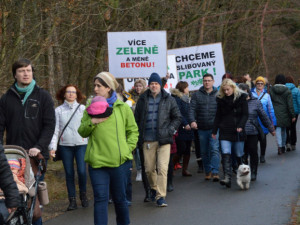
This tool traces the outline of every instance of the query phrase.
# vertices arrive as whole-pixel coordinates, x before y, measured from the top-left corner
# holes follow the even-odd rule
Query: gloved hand
[[[29,150],[29,156],[34,157],[38,155],[39,152],[40,154],[40,150],[36,148],[32,148],[30,149]]]

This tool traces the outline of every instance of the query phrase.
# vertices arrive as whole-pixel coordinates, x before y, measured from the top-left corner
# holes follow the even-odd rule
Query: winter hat
[[[112,113],[112,107],[109,107],[109,105],[104,97],[100,96],[95,96],[92,100],[90,106],[86,109],[89,115],[93,117],[102,118],[104,118],[110,116]]]
[[[11,168],[15,168],[19,170],[20,168],[21,170],[21,165],[19,161],[16,159],[10,159],[9,161],[8,159],[8,164],[9,164]]]
[[[138,83],[142,84],[143,88],[146,88],[146,81],[142,79],[139,79],[134,82],[134,86]]]
[[[115,91],[116,89],[119,85],[119,84],[115,78],[111,73],[107,72],[102,72],[98,74],[94,77],[97,78],[101,78],[111,89]]]
[[[275,80],[275,84],[281,84],[285,85],[286,83],[286,77],[282,74],[280,74],[276,76]]]
[[[148,85],[152,84],[150,83],[152,82],[156,82],[160,84],[160,86],[162,86],[162,82],[160,76],[156,73],[152,73],[148,81]]]
[[[255,84],[259,81],[263,82],[265,86],[266,82],[265,79],[261,76],[259,76],[259,78],[258,76],[254,82]]]

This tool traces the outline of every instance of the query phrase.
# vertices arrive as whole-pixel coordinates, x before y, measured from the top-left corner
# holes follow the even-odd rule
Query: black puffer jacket
[[[217,98],[217,111],[214,122],[213,134],[217,134],[219,128],[219,140],[225,140],[233,142],[244,141],[246,137],[245,129],[245,125],[247,121],[248,117],[248,104],[246,100],[247,94],[243,93],[234,102],[234,95],[229,96],[225,96],[222,98]],[[242,128],[242,132],[238,133],[236,128]]]
[[[214,121],[217,109],[217,103],[216,98],[217,90],[215,87],[211,93],[207,93],[204,88],[205,87],[201,87],[199,90],[192,95],[189,117],[191,122],[197,122],[198,129],[205,130],[209,130],[213,128]]]
[[[271,132],[275,131],[269,118],[264,110],[261,102],[256,98],[255,98],[251,95],[250,99],[248,101],[247,99],[248,105],[248,110],[249,114],[247,122],[245,126],[245,130],[247,135],[257,135],[258,133],[258,131],[256,127],[259,127],[260,125],[258,121],[258,117],[259,117],[263,125]]]
[[[290,127],[291,125],[291,121],[295,116],[294,111],[293,100],[291,92],[285,85],[279,84],[275,84],[270,90],[270,94],[274,109],[278,127]]]
[[[4,131],[6,130],[6,144],[11,145],[17,145],[22,147],[27,150],[31,148],[38,148],[47,160],[49,157],[48,146],[52,138],[55,128],[55,113],[53,100],[48,92],[36,86],[26,101],[24,107],[22,104],[21,98],[14,85],[0,98],[0,138],[3,144]]]
[[[5,197],[5,203],[7,208],[13,208],[18,207],[20,203],[19,198],[19,194],[17,186],[13,178],[13,176],[9,165],[5,156],[2,144],[0,144],[0,187],[4,193]]]
[[[172,137],[175,131],[179,127],[182,118],[178,107],[176,102],[174,98],[169,95],[166,91],[162,89],[161,92],[161,99],[159,105],[158,111],[157,132],[158,130],[157,136],[157,140],[160,145],[170,144],[174,143]],[[149,96],[151,95],[151,91],[148,89],[141,95],[137,103],[135,111],[135,117],[139,130],[139,137],[138,146],[142,146],[144,139],[145,128],[148,111],[148,106]]]

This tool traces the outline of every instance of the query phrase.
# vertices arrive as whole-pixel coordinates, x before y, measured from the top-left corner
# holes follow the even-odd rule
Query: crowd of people
[[[110,72],[102,72],[96,75],[93,80],[95,96],[87,100],[86,105],[83,105],[85,97],[76,85],[69,84],[61,88],[56,95],[56,99],[62,103],[55,110],[52,98],[49,93],[38,86],[33,76],[34,68],[28,59],[20,59],[13,64],[12,71],[15,82],[0,99],[0,130],[1,144],[6,137],[6,144],[18,145],[27,150],[30,157],[42,156],[46,161],[60,153],[64,167],[69,204],[67,210],[77,210],[75,182],[74,160],[76,161],[80,198],[82,207],[89,207],[86,193],[87,171],[90,177],[94,195],[94,224],[108,224],[108,202],[114,202],[117,224],[130,224],[129,208],[132,199],[131,178],[134,158],[137,174],[136,181],[142,181],[145,192],[144,202],[155,202],[160,207],[168,206],[166,200],[167,192],[174,191],[173,176],[174,170],[181,169],[182,176],[191,178],[192,174],[188,169],[192,146],[194,147],[198,164],[198,172],[204,172],[204,180],[217,182],[230,189],[232,175],[241,164],[249,164],[251,169],[251,180],[256,181],[259,162],[266,163],[267,134],[271,133],[276,139],[278,147],[278,155],[295,150],[297,140],[296,125],[300,108],[300,92],[293,77],[280,74],[276,76],[274,85],[270,85],[266,78],[258,76],[253,83],[249,74],[235,78],[229,73],[224,74],[220,87],[214,87],[214,76],[210,74],[203,75],[203,86],[197,91],[191,93],[187,82],[179,81],[175,88],[170,89],[170,94],[164,90],[166,79],[152,72],[147,85],[145,80],[136,80],[133,89],[126,93]],[[0,187],[5,192],[7,210],[12,213],[19,205],[17,187],[13,181],[13,176],[1,148],[0,152],[1,164],[0,174],[1,178]],[[42,224],[41,216],[34,217],[34,224]],[[222,166],[224,175],[220,179],[220,166]]]

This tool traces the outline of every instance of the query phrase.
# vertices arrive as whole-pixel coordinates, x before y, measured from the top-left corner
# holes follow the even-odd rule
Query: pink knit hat
[[[8,163],[12,169],[13,168],[20,169],[21,167],[20,162],[16,159],[10,159],[9,158]]]
[[[109,107],[109,105],[104,97],[100,96],[95,96],[92,100],[90,106],[86,109],[89,115],[93,117],[102,118],[104,118],[110,116],[112,113],[112,107]]]

